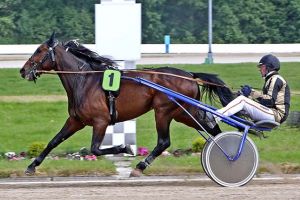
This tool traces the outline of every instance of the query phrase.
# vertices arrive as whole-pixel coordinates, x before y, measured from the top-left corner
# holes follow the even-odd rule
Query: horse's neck
[[[63,47],[59,48],[58,48],[56,52],[57,54],[57,68],[55,68],[59,71],[71,71],[75,72],[79,71],[84,70],[84,67],[88,67],[89,64],[82,60],[76,57],[70,53],[66,51]]]
[[[62,48],[57,49],[57,62],[56,69],[57,71],[76,72],[84,70],[85,67],[88,67],[88,63],[76,58],[76,57],[67,52]],[[86,77],[88,76],[77,74],[69,74],[59,73],[59,76],[64,87],[67,93],[68,97],[74,97],[78,98],[78,95],[82,94],[84,92],[82,88],[86,88]]]

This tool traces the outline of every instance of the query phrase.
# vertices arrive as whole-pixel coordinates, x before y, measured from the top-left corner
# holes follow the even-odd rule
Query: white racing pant
[[[270,120],[275,121],[274,113],[271,109],[260,104],[244,96],[240,95],[226,106],[221,109],[220,109],[216,111],[226,116],[230,116],[235,114],[242,110],[246,112],[250,117],[253,121]],[[218,118],[217,121],[219,120]]]

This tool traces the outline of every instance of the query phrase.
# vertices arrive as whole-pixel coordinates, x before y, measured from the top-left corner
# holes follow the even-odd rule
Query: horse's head
[[[40,74],[39,70],[45,70],[49,71],[53,69],[54,69],[56,63],[54,50],[58,43],[58,42],[55,38],[55,34],[53,31],[53,33],[50,38],[50,39],[40,45],[33,54],[26,62],[22,68],[20,69],[20,73],[22,77],[30,81],[35,81],[38,77]]]

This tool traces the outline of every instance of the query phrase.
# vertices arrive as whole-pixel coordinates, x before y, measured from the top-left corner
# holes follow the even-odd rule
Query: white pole
[[[208,44],[209,42],[208,56],[205,62],[207,64],[212,64],[213,62],[213,57],[211,45],[212,45],[212,0],[208,0]]]

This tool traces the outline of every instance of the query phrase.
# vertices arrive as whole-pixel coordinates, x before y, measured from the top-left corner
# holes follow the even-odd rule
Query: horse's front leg
[[[109,148],[104,149],[100,149],[103,139],[104,138],[106,129],[108,125],[108,122],[103,120],[98,120],[93,126],[93,134],[91,146],[91,151],[94,155],[98,156],[102,155],[113,154],[126,153],[132,155],[134,154],[130,146],[131,145],[122,145],[116,146]]]
[[[159,112],[156,112],[155,121],[156,119],[156,126],[158,137],[157,145],[151,153],[147,156],[145,160],[140,162],[137,164],[135,169],[131,172],[130,176],[133,177],[137,177],[141,176],[143,172],[154,160],[157,157],[170,146],[171,142],[170,141],[170,135],[169,131],[170,123],[172,119],[168,118],[170,117]]]
[[[33,175],[35,172],[35,168],[41,164],[45,158],[50,152],[53,149],[76,132],[84,127],[86,125],[84,125],[79,121],[74,118],[70,117],[69,117],[65,123],[65,124],[63,127],[53,139],[49,142],[47,146],[37,158],[30,164],[25,172],[26,175]]]

